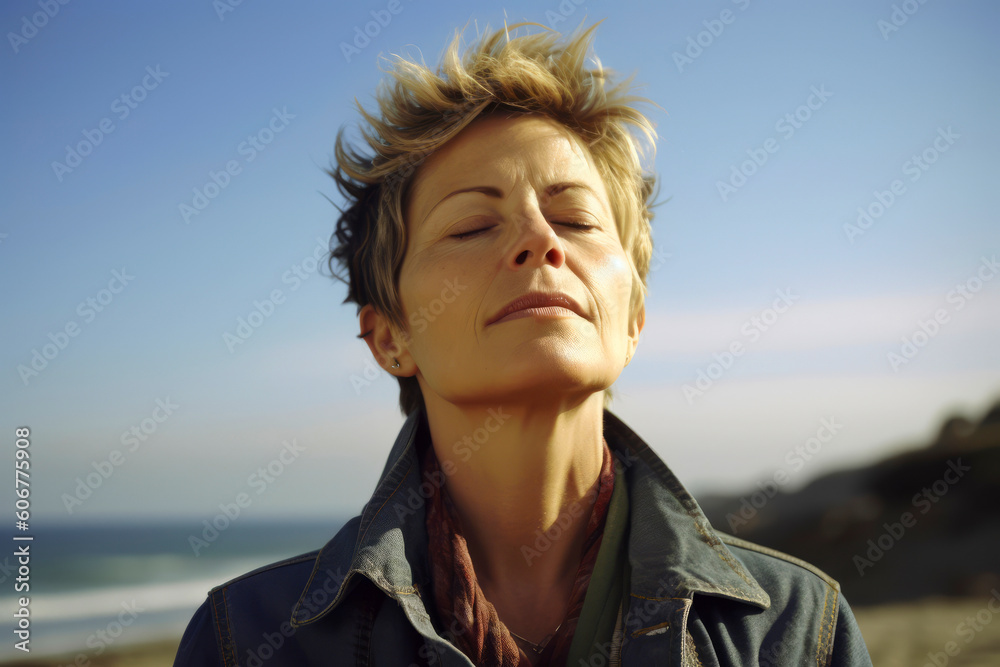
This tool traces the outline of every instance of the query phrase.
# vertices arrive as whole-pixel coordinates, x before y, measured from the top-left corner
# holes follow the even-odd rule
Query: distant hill
[[[848,600],[855,605],[900,601],[933,595],[960,596],[988,596],[1000,583],[1000,402],[976,424],[958,415],[945,420],[936,438],[925,447],[888,458],[868,467],[841,471],[818,478],[798,492],[786,494],[777,489],[753,489],[738,497],[704,496],[697,500],[716,529],[792,554],[819,567],[839,581]]]

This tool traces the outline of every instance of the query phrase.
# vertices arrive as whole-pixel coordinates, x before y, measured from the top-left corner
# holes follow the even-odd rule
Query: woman
[[[605,409],[611,386],[635,353],[644,322],[645,280],[652,250],[649,203],[654,177],[644,174],[632,129],[652,143],[655,132],[624,84],[612,86],[605,71],[583,66],[595,25],[562,41],[551,31],[513,38],[506,29],[486,36],[460,60],[457,34],[437,74],[400,58],[392,72],[395,86],[379,91],[380,118],[363,111],[372,158],[345,146],[338,135],[334,176],[349,203],[338,223],[331,258],[348,269],[348,300],[358,304],[361,334],[378,363],[400,381],[400,405],[406,418],[370,502],[322,550],[262,568],[214,589],[191,622],[178,652],[177,665],[602,665],[799,664],[871,665],[862,639],[837,583],[804,562],[715,532],[687,492],[641,438]]]

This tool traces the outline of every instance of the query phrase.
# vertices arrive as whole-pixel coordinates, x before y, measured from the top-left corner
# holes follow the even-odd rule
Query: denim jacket
[[[604,436],[626,477],[629,501],[628,590],[620,606],[613,641],[595,647],[587,666],[804,665],[831,666],[872,665],[859,630],[837,582],[815,567],[787,555],[714,531],[694,500],[650,447],[611,412],[604,410]],[[423,508],[434,480],[421,479],[418,452],[430,442],[424,410],[416,410],[407,418],[395,442],[374,493],[359,516],[347,522],[323,549],[265,566],[212,589],[191,620],[181,642],[174,666],[298,666],[329,665],[470,667],[474,664],[447,639],[462,628],[445,628],[435,619]]]

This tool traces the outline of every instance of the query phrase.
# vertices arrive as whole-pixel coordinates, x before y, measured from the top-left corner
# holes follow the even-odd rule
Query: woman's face
[[[633,277],[613,219],[605,186],[585,146],[558,123],[541,116],[492,117],[479,118],[430,157],[421,167],[412,186],[405,209],[408,243],[399,281],[400,296],[408,328],[406,340],[425,399],[430,391],[454,404],[551,399],[554,392],[581,399],[614,383],[631,354],[642,326],[642,309],[631,322],[628,310]],[[493,323],[495,316],[515,298],[534,292],[562,292],[577,303],[579,312],[552,306]]]

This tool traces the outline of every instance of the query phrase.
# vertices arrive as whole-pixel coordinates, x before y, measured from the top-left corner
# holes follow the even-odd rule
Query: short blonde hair
[[[407,247],[404,207],[416,172],[423,161],[478,117],[497,111],[544,115],[572,130],[588,148],[606,187],[619,236],[633,272],[630,314],[644,302],[652,248],[650,201],[656,181],[655,173],[645,172],[640,162],[646,147],[630,133],[630,125],[648,143],[650,160],[655,153],[656,132],[650,120],[631,105],[650,100],[630,94],[632,77],[613,85],[614,74],[594,58],[595,69],[587,69],[584,62],[598,23],[585,30],[582,25],[561,44],[558,32],[537,23],[518,23],[489,34],[488,27],[479,42],[469,47],[462,59],[459,54],[460,29],[446,49],[436,73],[419,63],[397,56],[376,94],[380,117],[371,114],[355,101],[366,124],[360,131],[370,153],[363,154],[345,140],[343,127],[338,131],[335,148],[336,165],[328,170],[348,204],[340,213],[330,245],[330,274],[348,284],[347,302],[357,303],[358,312],[369,303],[389,320],[401,335],[408,333],[398,292],[398,278]],[[416,377],[400,377],[400,408],[405,416],[424,403]],[[538,26],[545,31],[516,37],[510,33],[523,26]],[[349,273],[346,279],[334,270],[334,262]],[[610,388],[604,391],[605,408],[611,400]]]

